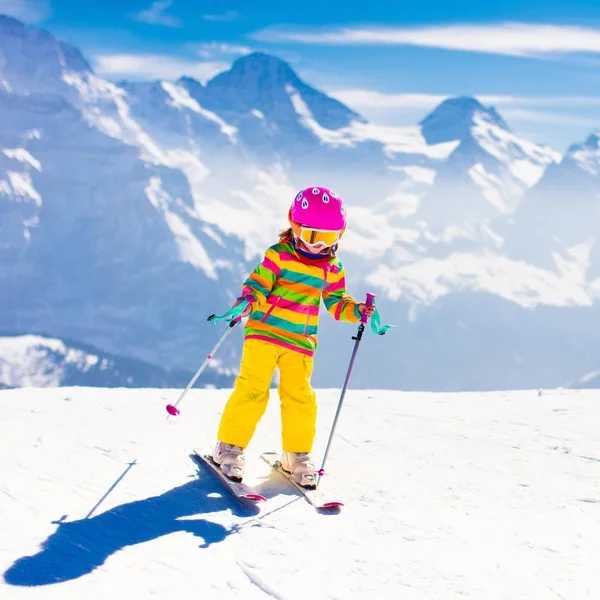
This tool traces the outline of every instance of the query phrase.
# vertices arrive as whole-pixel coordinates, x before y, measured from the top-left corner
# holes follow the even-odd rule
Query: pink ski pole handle
[[[365,303],[368,307],[373,305],[374,303],[375,295],[371,293],[367,293],[366,296],[366,301]],[[366,324],[368,320],[368,317],[366,313],[363,313],[361,320],[361,323]]]

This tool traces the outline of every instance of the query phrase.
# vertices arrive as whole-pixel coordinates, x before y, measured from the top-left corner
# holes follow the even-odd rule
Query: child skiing
[[[316,430],[317,407],[315,393],[311,387],[314,352],[317,348],[317,332],[321,299],[336,320],[358,323],[363,315],[371,316],[376,308],[359,302],[346,293],[344,268],[335,253],[346,228],[346,211],[342,199],[327,187],[311,187],[300,191],[294,200],[288,214],[290,228],[282,233],[279,242],[268,249],[263,260],[243,284],[242,294],[234,305],[249,302],[243,316],[248,315],[239,376],[221,418],[213,460],[230,479],[241,481],[244,474],[244,450],[250,441],[267,405],[271,381],[276,368],[280,371],[279,395],[281,404],[282,441],[283,451],[281,462],[297,483],[305,487],[314,487],[316,469],[310,455]]]

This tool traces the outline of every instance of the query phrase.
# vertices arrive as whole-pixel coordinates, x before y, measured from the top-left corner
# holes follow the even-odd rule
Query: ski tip
[[[267,500],[265,497],[259,494],[244,494],[243,498],[254,501],[259,502],[266,502]]]
[[[334,508],[343,507],[344,503],[343,502],[335,501],[330,501],[332,502],[327,502],[323,504],[322,504],[320,508]]]

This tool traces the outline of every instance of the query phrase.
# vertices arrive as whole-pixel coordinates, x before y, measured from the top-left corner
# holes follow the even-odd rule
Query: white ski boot
[[[302,452],[283,452],[281,461],[283,470],[291,474],[295,482],[303,487],[310,489],[316,488],[317,481],[316,472],[316,467],[312,460],[310,453]]]
[[[244,476],[245,458],[243,452],[243,448],[233,445],[224,443],[219,441],[216,445],[212,457],[213,461],[218,465],[226,477],[234,481],[241,482]]]

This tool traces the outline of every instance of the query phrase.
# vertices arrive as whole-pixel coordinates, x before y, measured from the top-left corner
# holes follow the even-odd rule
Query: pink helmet
[[[289,220],[292,225],[309,227],[319,229],[344,232],[347,223],[346,210],[342,198],[327,187],[309,187],[300,191],[295,198],[289,212]]]

